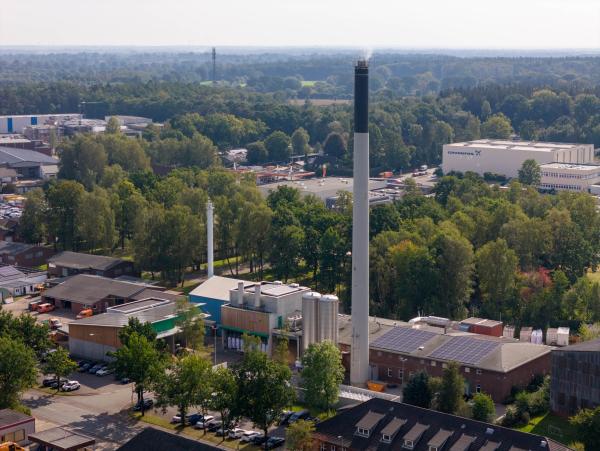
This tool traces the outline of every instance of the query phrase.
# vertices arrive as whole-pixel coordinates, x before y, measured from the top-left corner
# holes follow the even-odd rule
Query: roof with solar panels
[[[459,331],[444,332],[444,328],[429,328],[425,329],[413,328],[408,325],[391,326],[381,334],[371,340],[370,349],[379,350],[444,362],[456,361],[460,364],[493,371],[506,372],[551,352],[552,348],[548,346],[519,341],[514,339],[476,334]]]

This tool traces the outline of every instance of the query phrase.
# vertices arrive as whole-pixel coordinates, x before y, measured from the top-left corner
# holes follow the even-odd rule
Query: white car
[[[260,435],[260,433],[256,431],[247,431],[243,434],[242,435],[240,441],[243,442],[251,442],[252,438],[258,435]]]
[[[207,428],[209,423],[209,422],[214,419],[214,416],[208,415],[204,417],[203,420],[198,421],[194,426],[197,429],[204,429],[206,425]]]
[[[78,381],[70,380],[61,385],[61,390],[64,391],[72,391],[77,390],[80,388],[80,384]]]
[[[111,374],[115,371],[112,369],[107,367],[103,367],[105,368],[102,368],[95,373],[96,376],[102,376],[100,377],[110,374]]]
[[[231,429],[228,434],[229,438],[234,439],[240,439],[247,431],[243,429],[239,428],[233,428],[235,429]]]

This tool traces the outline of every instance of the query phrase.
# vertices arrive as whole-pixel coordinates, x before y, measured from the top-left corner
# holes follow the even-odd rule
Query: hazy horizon
[[[0,44],[5,48],[40,46],[123,47],[182,47],[205,48],[212,46],[246,48],[328,48],[345,49],[372,48],[405,51],[457,50],[476,51],[554,51],[595,52],[600,50],[600,3],[593,0],[540,0],[495,2],[470,0],[405,2],[341,0],[312,0],[296,1],[257,0],[251,1],[229,0],[213,3],[184,0],[168,3],[157,0],[146,0],[143,5],[132,0],[106,0],[99,2],[68,0],[31,0],[25,3],[14,3],[0,17]]]

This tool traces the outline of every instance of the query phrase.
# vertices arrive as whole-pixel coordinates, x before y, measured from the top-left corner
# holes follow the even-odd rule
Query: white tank
[[[503,332],[503,337],[510,338],[516,338],[514,337],[515,333],[515,327],[510,325],[508,325],[504,327]]]
[[[303,294],[302,299],[302,310],[303,344],[302,348],[306,350],[310,344],[315,343],[318,339],[317,335],[318,323],[318,305],[321,295],[317,292],[308,292]]]
[[[569,342],[570,328],[566,327],[559,327],[557,333],[557,345],[560,346],[568,346]]]
[[[339,300],[337,296],[329,294],[322,296],[319,302],[318,329],[318,341],[321,342],[325,340],[329,340],[336,344],[338,340],[338,312]]]

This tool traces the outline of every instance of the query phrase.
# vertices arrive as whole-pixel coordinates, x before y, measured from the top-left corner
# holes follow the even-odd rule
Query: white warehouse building
[[[551,142],[521,141],[486,139],[472,141],[447,144],[443,146],[442,169],[445,174],[454,171],[463,173],[469,171],[480,174],[491,173],[503,175],[509,178],[518,178],[518,172],[525,160],[532,159],[541,165],[551,163],[568,163],[580,165],[593,164],[594,160],[594,144],[557,143]]]

